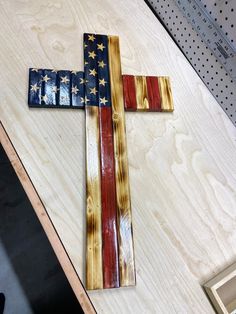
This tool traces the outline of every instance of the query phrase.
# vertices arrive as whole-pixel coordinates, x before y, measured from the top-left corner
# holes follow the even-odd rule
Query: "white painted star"
[[[103,51],[104,48],[105,50],[105,45],[104,47],[103,43],[99,44],[97,44],[97,49]]]
[[[106,65],[103,60],[102,61],[98,61],[98,66],[102,68],[104,68]]]
[[[88,82],[86,79],[82,78],[80,78],[80,84],[84,84]]]
[[[96,94],[98,91],[97,92],[96,87],[92,88],[90,88],[90,94],[92,94],[96,95]]]
[[[108,100],[107,101],[105,97],[102,98],[100,98],[100,103],[104,105],[107,105],[105,104],[109,101]]]
[[[44,76],[42,76],[42,81],[45,81],[46,82],[50,80],[50,79],[47,74]]]
[[[37,82],[36,84],[31,85],[31,89],[29,90],[36,92],[38,92],[36,91],[40,88],[37,86]]]
[[[71,90],[72,94],[77,94],[79,90],[77,87],[77,85],[73,86],[72,86]]]
[[[87,97],[83,98],[85,97],[81,97],[81,103],[85,103],[86,104],[89,100]]]
[[[97,54],[93,51],[89,52],[88,53],[90,58],[95,59],[96,55]]]
[[[88,35],[88,40],[93,42],[95,40],[95,36],[92,34],[93,35]]]
[[[90,73],[88,74],[91,75],[96,76],[97,73],[95,69],[91,69],[93,70],[89,69]]]
[[[61,83],[66,83],[66,85],[68,81],[69,83],[69,78],[68,80],[67,76],[63,76],[65,77],[61,77]]]
[[[99,79],[99,85],[101,85],[106,86],[104,85],[108,82],[104,80],[106,79],[102,78],[104,79]]]

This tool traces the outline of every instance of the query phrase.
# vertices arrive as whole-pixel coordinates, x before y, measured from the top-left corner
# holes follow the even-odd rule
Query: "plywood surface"
[[[84,282],[85,260],[85,112],[73,110],[28,109],[27,100],[28,68],[32,67],[82,70],[82,33],[93,32],[120,35],[122,70],[124,74],[170,76],[175,109],[174,113],[126,113],[126,123],[134,239],[137,280],[136,287],[89,292],[90,297],[98,313],[214,313],[201,287],[203,283],[236,260],[236,130],[163,28],[143,1],[74,1],[28,1],[1,1],[0,2],[1,29],[0,34],[0,118],[54,225],[77,272]]]

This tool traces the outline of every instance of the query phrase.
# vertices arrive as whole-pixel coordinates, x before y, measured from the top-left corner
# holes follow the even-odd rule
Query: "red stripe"
[[[112,114],[112,107],[99,107],[100,116],[99,120],[100,128],[100,136],[101,158],[101,189],[102,211],[102,236],[103,246],[102,250],[103,256],[103,274],[104,288],[112,288],[119,287],[119,274],[117,234],[117,221],[116,217],[117,213],[116,190],[115,175],[114,148],[113,143]]]
[[[158,78],[153,76],[147,76],[146,78],[148,97],[149,107],[149,111],[161,111],[161,99],[159,91]]]
[[[136,93],[135,85],[134,76],[130,75],[123,75],[123,90],[124,96],[125,110],[128,111],[135,111],[137,110]]]

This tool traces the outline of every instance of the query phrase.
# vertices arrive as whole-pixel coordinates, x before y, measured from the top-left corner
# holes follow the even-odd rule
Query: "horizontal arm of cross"
[[[40,69],[30,68],[29,72],[28,107],[49,108],[84,109],[86,100],[84,88],[86,81],[84,78],[84,72],[80,71],[59,70],[47,69]],[[169,77],[123,75],[122,78],[123,82],[124,104],[126,111],[167,112],[173,111],[173,103]],[[104,86],[108,83],[103,78],[99,80],[99,85]],[[105,63],[100,62],[100,67],[104,66]],[[103,99],[104,106],[106,106],[106,99]],[[96,92],[91,89],[91,93]]]

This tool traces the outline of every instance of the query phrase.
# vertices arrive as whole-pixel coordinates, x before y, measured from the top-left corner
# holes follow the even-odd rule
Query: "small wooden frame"
[[[204,287],[216,310],[220,314],[236,314],[236,263],[235,263],[229,267],[212,279],[205,284]]]

